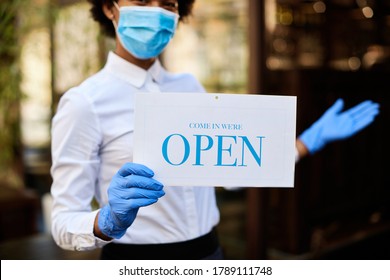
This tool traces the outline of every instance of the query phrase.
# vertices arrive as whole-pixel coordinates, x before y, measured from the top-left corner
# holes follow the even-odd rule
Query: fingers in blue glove
[[[379,113],[379,104],[375,103],[371,101],[365,101],[347,111],[350,116],[353,120],[354,124],[354,131],[357,132],[364,128],[368,125],[373,122],[375,118]]]
[[[115,185],[115,187],[110,187],[108,190],[108,194],[110,203],[117,203],[118,199],[127,200],[133,200],[135,201],[140,198],[146,198],[156,200],[164,195],[163,186],[161,183],[151,178],[144,177],[135,175],[130,175],[125,177],[115,177],[111,185]],[[137,207],[143,206],[147,206],[145,205],[141,205]]]
[[[377,103],[372,102],[371,100],[368,100],[361,103],[346,111],[345,113],[349,114],[352,118],[357,119],[358,119],[365,116],[376,116],[379,112],[379,104]]]
[[[333,115],[338,113],[341,112],[344,106],[344,102],[343,99],[339,98],[340,99],[337,99],[335,103],[328,109],[326,111],[323,115],[322,117],[325,117],[329,115]]]
[[[163,190],[163,185],[158,181],[150,177],[146,177],[134,174],[142,174],[148,176],[153,175],[153,172],[148,168],[142,165],[136,164],[125,164],[118,172],[116,176],[113,179],[108,190],[109,203],[113,205],[120,203],[120,200],[129,201],[129,203],[126,208],[135,208],[149,205],[157,201],[158,197],[159,198],[166,194]],[[130,175],[122,176],[125,174],[129,174]],[[138,200],[142,198],[139,202]]]
[[[303,132],[300,136],[301,141],[305,144],[311,154],[315,153],[324,147],[328,143],[350,137],[372,123],[379,111],[379,104],[373,102],[369,100],[363,102],[344,112],[341,112],[344,106],[344,103],[342,99],[338,99],[312,126]]]
[[[150,169],[144,165],[135,163],[127,162],[129,163],[126,163],[121,167],[117,173],[118,174],[123,177],[134,174],[134,175],[138,175],[146,177],[152,177],[154,176],[154,172]]]
[[[134,221],[140,207],[144,207],[152,204],[158,201],[158,199],[165,195],[162,184],[153,178],[154,172],[144,165],[132,163],[125,163],[119,170],[112,180],[108,189],[108,196],[109,204],[101,209],[99,215],[98,224],[101,231],[107,236],[114,238],[119,238],[123,236],[128,228]]]

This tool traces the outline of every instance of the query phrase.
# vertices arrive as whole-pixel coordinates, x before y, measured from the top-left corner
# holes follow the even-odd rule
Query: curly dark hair
[[[110,7],[114,6],[112,0],[88,0],[92,6],[90,9],[91,14],[93,19],[99,23],[101,28],[104,33],[110,37],[115,38],[115,30],[112,23],[105,15],[103,11],[103,4],[107,4]],[[180,16],[179,21],[183,22],[191,15],[193,6],[195,0],[178,0],[178,11]],[[117,2],[119,0],[113,0]]]

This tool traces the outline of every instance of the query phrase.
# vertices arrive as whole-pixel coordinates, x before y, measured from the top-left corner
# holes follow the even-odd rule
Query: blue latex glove
[[[105,206],[100,210],[98,220],[98,225],[102,233],[111,238],[121,238],[125,233],[127,229],[133,222],[140,207],[147,206],[157,202],[157,200],[165,194],[163,190],[163,185],[159,182],[153,179],[154,173],[152,170],[143,165],[132,163],[125,163],[113,178],[108,189],[108,196],[109,204]]]
[[[334,141],[345,139],[352,136],[367,126],[372,123],[379,111],[379,104],[369,100],[362,102],[354,107],[349,109],[345,112],[341,112],[344,105],[343,99],[338,99],[313,125],[302,133],[298,138],[305,144],[311,155],[323,148],[327,144]]]

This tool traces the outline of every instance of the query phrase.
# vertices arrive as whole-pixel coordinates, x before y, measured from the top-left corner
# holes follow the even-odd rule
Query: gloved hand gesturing
[[[372,123],[379,111],[379,104],[371,101],[370,100],[362,102],[354,107],[349,109],[345,112],[341,112],[344,105],[343,99],[338,99],[313,125],[302,133],[299,138],[305,145],[311,154],[313,154],[323,148],[327,144],[334,141],[345,139],[352,136],[367,126]]]
[[[99,212],[98,223],[99,228],[104,235],[113,238],[121,238],[125,233],[127,229],[133,222],[140,207],[147,206],[157,202],[157,200],[165,194],[163,190],[163,185],[159,182],[153,179],[154,172],[145,166],[143,165],[132,163],[125,163],[113,178],[108,189],[108,196],[109,204],[103,207]]]

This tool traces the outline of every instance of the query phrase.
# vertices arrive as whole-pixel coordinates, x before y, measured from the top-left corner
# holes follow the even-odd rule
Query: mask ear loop
[[[116,22],[114,17],[112,17],[111,20],[115,29],[116,31],[118,27],[118,26]]]
[[[120,8],[118,4],[116,3],[118,2],[113,1],[112,4],[113,2],[113,6],[115,6],[115,7],[119,12],[120,10]]]
[[[117,30],[118,26],[116,22],[115,21],[115,17],[113,13],[111,17],[112,18],[110,18],[114,26],[115,30]],[[120,8],[118,4],[116,3],[118,2],[113,1],[113,3],[112,1],[113,5],[119,12],[120,14]]]
[[[126,49],[124,46],[125,46],[124,43],[123,43],[121,38],[118,34],[118,24],[116,23],[114,14],[113,13],[111,18],[110,18],[112,22],[115,29],[115,33],[117,34],[117,38],[118,38],[120,44]],[[115,6],[115,7],[119,12],[120,14],[120,8],[118,4],[114,1],[113,2],[113,6]]]

